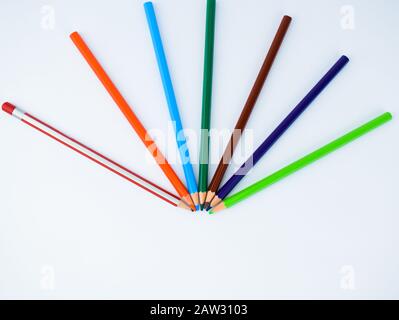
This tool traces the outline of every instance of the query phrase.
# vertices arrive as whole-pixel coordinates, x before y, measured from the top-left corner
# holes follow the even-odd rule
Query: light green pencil
[[[222,202],[210,211],[211,214],[231,207],[240,202],[260,191],[268,187],[305,167],[331,153],[371,131],[386,123],[392,119],[392,115],[387,112],[348,133],[324,146],[272,174],[237,193],[227,198]]]

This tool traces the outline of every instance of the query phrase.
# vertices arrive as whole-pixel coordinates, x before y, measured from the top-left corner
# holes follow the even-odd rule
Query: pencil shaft
[[[281,169],[267,177],[259,181],[237,193],[225,199],[223,204],[227,207],[230,207],[277,182],[294,173],[318,160],[344,146],[391,120],[393,116],[389,113],[385,113],[365,124],[322,147],[300,159]]]
[[[272,43],[263,63],[263,64],[252,89],[230,139],[209,186],[208,191],[216,192],[218,189],[230,162],[234,151],[244,129],[252,112],[258,98],[277,55],[289,27],[292,18],[288,16],[284,16],[282,20]]]
[[[3,109],[7,112],[24,123],[74,151],[96,163],[104,168],[138,186],[155,196],[176,207],[180,199],[176,196],[152,182],[133,172],[98,152],[88,147],[37,118],[23,111],[8,103],[5,103]]]
[[[252,155],[220,189],[217,194],[220,199],[224,199],[246,175],[259,161],[298,118],[310,105],[343,68],[347,64],[349,60],[346,56],[342,56],[310,91],[287,116],[276,128],[263,142],[255,151]]]
[[[159,29],[153,5],[151,2],[146,2],[144,6],[148,24],[150,31],[156,57],[168,106],[170,115],[175,128],[176,139],[182,163],[188,189],[191,194],[198,192],[196,180],[191,162],[186,139],[183,129],[182,121],[181,120],[173,86],[167,62]]]
[[[211,117],[212,90],[213,74],[214,43],[215,26],[215,22],[216,0],[207,0],[207,7],[206,21],[205,42],[204,65],[203,90],[202,107],[201,130],[200,158],[199,175],[199,192],[206,192],[208,184],[209,145],[209,133]]]
[[[159,166],[181,197],[188,197],[188,192],[186,188],[156,145],[148,133],[127,102],[117,88],[82,38],[76,31],[70,35],[71,39],[103,85],[135,131],[148,150],[152,155]]]

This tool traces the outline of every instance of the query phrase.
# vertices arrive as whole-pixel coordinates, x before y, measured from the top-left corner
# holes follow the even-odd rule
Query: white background
[[[169,206],[5,114],[0,114],[0,298],[210,298],[343,298],[399,298],[398,228],[399,224],[398,187],[399,176],[398,127],[396,120],[271,188],[218,215],[191,214]],[[264,139],[343,53],[352,60],[237,189],[241,189],[383,112],[391,111],[395,117],[398,110],[399,2],[395,0],[375,1],[217,0],[217,10],[212,127],[222,130],[232,129],[236,121],[283,15],[292,15],[293,21],[248,125],[253,142],[246,155]],[[167,132],[169,116],[141,0],[103,1],[62,1],[0,0],[0,101],[9,101],[132,169],[172,190],[167,180],[152,161],[128,124],[69,39],[69,34],[75,30],[80,32],[147,128]],[[205,0],[156,0],[155,6],[185,127],[198,132],[200,127],[205,9]],[[213,145],[211,177],[223,148]],[[196,140],[190,141],[193,162],[198,173]],[[354,30],[348,20],[346,4],[354,11]],[[163,150],[175,152],[172,136],[171,144],[161,143]],[[228,171],[227,178],[246,156],[242,155]],[[174,162],[174,169],[184,178],[179,164]]]

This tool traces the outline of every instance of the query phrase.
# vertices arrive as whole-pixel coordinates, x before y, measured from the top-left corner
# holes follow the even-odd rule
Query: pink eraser
[[[16,108],[15,106],[8,102],[4,102],[2,106],[2,110],[10,114],[11,116],[13,113],[13,112]]]

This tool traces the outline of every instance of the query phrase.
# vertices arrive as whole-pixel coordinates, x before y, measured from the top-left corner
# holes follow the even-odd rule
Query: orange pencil
[[[162,170],[174,187],[176,191],[185,203],[186,202],[195,211],[195,207],[187,189],[172,168],[164,156],[150,136],[127,102],[117,88],[98,61],[77,31],[73,33],[69,36],[82,55],[87,62],[119,108],[131,125],[154,158]]]

